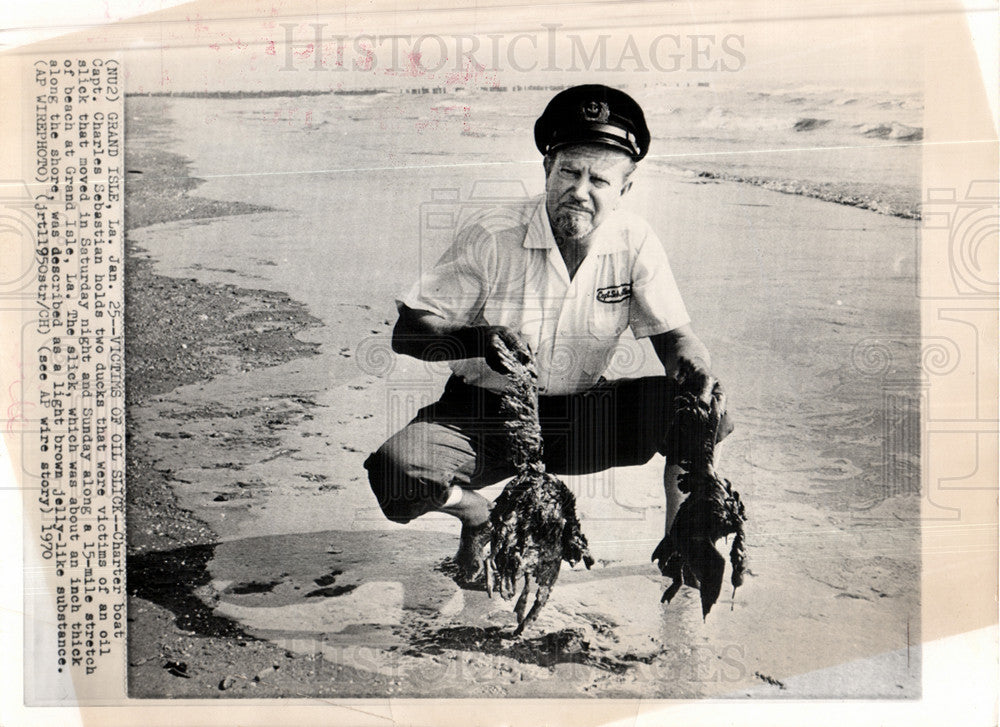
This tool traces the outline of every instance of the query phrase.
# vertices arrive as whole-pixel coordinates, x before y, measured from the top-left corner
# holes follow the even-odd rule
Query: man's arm
[[[401,304],[398,318],[392,334],[392,348],[397,353],[411,356],[422,360],[435,361],[470,358],[482,355],[482,339],[480,331],[474,327],[453,325],[442,317],[428,311],[414,310]]]
[[[690,325],[684,325],[665,333],[650,335],[650,341],[668,376],[676,376],[680,370],[682,362],[687,362],[695,370],[707,377],[710,375],[711,361],[707,348],[693,331]]]
[[[531,355],[521,340],[508,328],[500,326],[475,326],[457,325],[432,312],[412,309],[401,304],[399,317],[392,333],[392,347],[395,352],[428,361],[439,361],[483,357],[491,368],[502,373],[506,371],[498,352],[502,346],[517,353],[522,363],[527,363]]]

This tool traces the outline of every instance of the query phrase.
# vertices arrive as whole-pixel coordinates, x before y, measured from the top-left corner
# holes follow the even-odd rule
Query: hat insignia
[[[607,123],[610,113],[609,107],[607,103],[593,100],[584,104],[581,109],[584,120],[591,122]]]

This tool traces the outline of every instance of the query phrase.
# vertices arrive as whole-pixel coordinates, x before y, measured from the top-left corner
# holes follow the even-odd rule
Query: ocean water
[[[798,87],[779,91],[731,91],[718,93],[702,88],[670,100],[670,95],[660,89],[650,121],[662,135],[663,154],[653,162],[699,172],[711,172],[732,178],[774,185],[783,190],[828,199],[850,199],[881,211],[911,217],[919,216],[923,104],[918,94],[851,94],[844,90]]]
[[[708,170],[821,184],[850,191],[860,184],[898,191],[919,203],[923,103],[918,93],[852,92],[845,89],[798,86],[768,91],[661,85],[628,89],[643,106],[652,135],[649,164],[696,171]],[[264,134],[286,153],[273,172],[331,169],[325,162],[336,160],[344,167],[385,169],[452,164],[482,165],[484,169],[537,162],[532,139],[533,123],[554,91],[548,90],[497,91],[452,88],[440,93],[403,94],[394,92],[213,100],[210,114],[201,113],[209,101],[198,99],[182,108],[208,125],[226,119],[259,144]],[[311,152],[304,161],[293,150],[304,148]],[[253,154],[243,160],[253,165]]]

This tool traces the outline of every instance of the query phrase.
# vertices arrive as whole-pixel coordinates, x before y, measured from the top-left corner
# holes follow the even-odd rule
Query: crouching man
[[[630,176],[649,149],[650,136],[640,106],[624,92],[599,85],[584,85],[562,91],[553,98],[535,124],[534,141],[544,157],[545,194],[532,201],[479,215],[465,223],[440,261],[397,303],[400,315],[393,334],[393,350],[423,360],[451,360],[452,375],[440,400],[426,407],[366,460],[370,484],[386,517],[401,524],[432,510],[452,514],[462,522],[458,561],[464,580],[474,580],[481,569],[483,550],[488,543],[490,502],[476,491],[513,475],[498,394],[508,385],[504,367],[497,353],[498,342],[534,356],[538,370],[539,406],[546,469],[556,475],[586,474],[618,466],[639,465],[665,450],[675,388],[674,375],[683,361],[708,380],[710,355],[693,331],[661,242],[645,221],[618,208],[631,186]],[[602,378],[623,333],[630,328],[636,338],[649,337],[666,375],[608,381]],[[668,529],[681,499],[674,476],[665,476]],[[727,417],[720,428],[720,438],[731,430]]]

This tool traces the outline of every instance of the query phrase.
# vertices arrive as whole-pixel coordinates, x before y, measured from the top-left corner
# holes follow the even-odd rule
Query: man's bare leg
[[[456,517],[465,525],[474,527],[482,524],[489,519],[490,511],[490,501],[480,495],[476,491],[466,490],[457,486],[452,486],[447,501],[440,511]]]
[[[461,576],[466,580],[476,580],[483,567],[483,551],[490,541],[489,515],[491,502],[474,491],[465,490],[453,485],[446,504],[439,510],[456,517],[462,522],[459,550],[456,555],[456,561],[459,567]]]

